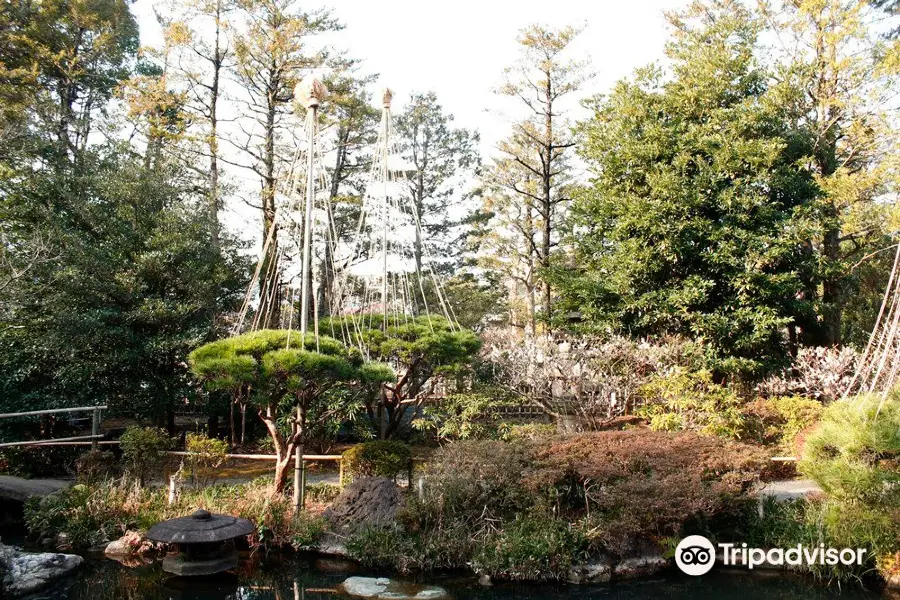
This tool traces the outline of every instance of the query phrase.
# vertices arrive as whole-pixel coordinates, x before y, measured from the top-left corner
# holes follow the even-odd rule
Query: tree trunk
[[[526,206],[525,228],[527,233],[525,242],[528,255],[527,273],[525,278],[527,312],[525,332],[526,337],[533,337],[536,331],[536,306],[534,276],[534,272],[535,266],[534,262],[533,239],[534,232],[532,207],[530,203]]]
[[[414,199],[416,211],[420,226],[415,228],[415,248],[414,246],[416,274],[421,277],[422,267],[423,247],[424,241],[422,235],[422,226],[424,206],[424,172],[425,166],[422,166],[418,172]],[[427,143],[425,149],[427,152]]]
[[[240,407],[241,415],[240,447],[243,447],[245,443],[246,421],[246,403],[241,403]]]
[[[283,457],[280,455],[276,461],[273,488],[274,492],[278,493],[282,493],[286,487],[288,477],[287,477],[291,463],[292,453],[290,453]]]
[[[166,412],[166,425],[167,431],[170,436],[174,436],[176,432],[175,414],[173,409],[167,407]]]
[[[265,240],[274,225],[276,213],[275,208],[275,126],[276,108],[274,92],[270,92],[267,107],[265,126],[265,139],[263,159],[263,185],[261,193],[263,220],[263,239]],[[262,328],[271,328],[275,324],[277,316],[278,297],[277,246],[277,231],[273,231],[272,239],[267,252],[263,259],[259,282],[260,300],[259,309],[261,313],[260,324]]]
[[[258,409],[258,415],[266,427],[273,442],[276,459],[273,489],[275,493],[282,493],[286,487],[289,468],[295,447],[299,443],[303,433],[302,423],[293,420],[291,434],[286,440],[279,431],[276,420],[277,414],[275,406],[270,405],[266,407]],[[303,415],[302,419],[306,419],[305,412]]]
[[[215,42],[213,50],[213,77],[209,92],[210,96],[209,107],[210,133],[208,143],[210,155],[209,194],[209,221],[211,242],[214,248],[218,251],[220,247],[220,231],[218,219],[219,205],[219,174],[218,167],[217,108],[219,89],[220,75],[223,59],[220,41],[221,32],[222,0],[217,0],[216,7],[216,19]]]
[[[823,345],[830,346],[841,345],[842,308],[842,275],[834,267],[840,259],[840,230],[834,226],[825,232],[823,243],[823,250],[829,269],[823,281],[822,301],[824,305],[823,324],[824,328],[823,337]]]
[[[219,434],[219,420],[217,415],[209,415],[207,423],[207,433],[209,438],[217,438]]]
[[[545,72],[545,79],[545,135],[544,160],[542,181],[543,211],[542,243],[541,248],[542,286],[542,307],[548,332],[551,327],[551,290],[548,278],[550,266],[551,238],[553,211],[552,184],[552,170],[554,137],[552,120],[553,112],[552,89],[552,80],[550,72]]]
[[[230,444],[233,449],[236,445],[236,438],[235,415],[235,406],[236,400],[232,399],[229,409],[229,432]]]

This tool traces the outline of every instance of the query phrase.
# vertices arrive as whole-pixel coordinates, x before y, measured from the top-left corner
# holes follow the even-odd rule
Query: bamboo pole
[[[69,408],[52,409],[11,413],[4,413],[0,414],[0,418],[12,418],[24,416],[33,416],[49,414],[58,414],[63,413],[78,412],[107,409],[108,405],[101,405],[99,406],[92,406]]]
[[[96,436],[75,436],[77,437],[60,438],[49,440],[35,440],[4,443],[0,444],[0,448],[8,447],[23,446],[60,445],[51,443],[56,442],[70,442],[86,440],[95,440]]]
[[[96,407],[93,411],[92,428],[92,436],[94,436],[94,440],[92,440],[91,451],[98,451],[98,439],[100,436],[100,409]]]
[[[276,460],[277,456],[273,455],[259,454],[227,454],[225,459],[260,460]],[[302,457],[304,461],[341,461],[342,455],[310,455],[304,454]],[[191,456],[192,453],[184,451],[167,451],[166,454],[173,456]],[[118,443],[118,441],[102,442],[100,443]]]

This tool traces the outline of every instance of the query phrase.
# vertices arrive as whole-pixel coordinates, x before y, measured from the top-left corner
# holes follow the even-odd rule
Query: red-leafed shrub
[[[404,570],[460,568],[470,566],[493,577],[516,579],[554,579],[566,576],[568,567],[593,552],[603,552],[624,557],[640,556],[648,550],[658,551],[668,537],[678,536],[684,527],[733,514],[731,501],[738,501],[758,479],[758,473],[767,460],[757,448],[714,437],[703,437],[691,432],[658,432],[644,429],[584,433],[509,442],[471,441],[446,444],[431,457],[423,472],[425,477],[421,490],[408,495],[395,529],[364,532],[347,541],[351,554],[372,568],[390,566]]]
[[[549,492],[554,495],[560,512],[583,514],[590,524],[593,540],[613,553],[624,554],[643,541],[677,535],[685,522],[693,518],[711,517],[722,511],[751,488],[766,462],[766,456],[756,447],[686,432],[679,433],[627,430],[583,434],[557,439],[534,452],[534,466],[524,482],[533,490]]]

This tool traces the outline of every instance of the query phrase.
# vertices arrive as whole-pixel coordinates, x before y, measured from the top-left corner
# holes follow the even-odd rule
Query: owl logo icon
[[[697,535],[693,535],[685,538],[678,544],[675,554],[675,561],[680,570],[686,574],[693,576],[697,576],[705,574],[711,570],[715,562],[715,549],[713,545],[707,538]]]

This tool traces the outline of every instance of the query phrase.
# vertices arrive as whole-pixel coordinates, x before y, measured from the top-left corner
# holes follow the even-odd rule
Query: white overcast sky
[[[348,56],[362,60],[361,72],[381,75],[376,88],[390,87],[395,93],[395,110],[401,109],[411,92],[435,91],[445,110],[455,116],[455,125],[477,130],[482,136],[481,151],[485,163],[495,154],[496,143],[510,132],[510,118],[524,117],[514,100],[497,96],[493,91],[501,83],[504,68],[514,63],[518,55],[517,32],[534,23],[558,27],[569,25],[586,27],[568,54],[571,58],[590,59],[595,76],[577,98],[572,98],[569,107],[574,118],[582,116],[577,100],[609,89],[618,80],[630,74],[635,68],[660,59],[669,33],[663,11],[686,6],[690,0],[543,0],[460,0],[445,2],[402,0],[332,0],[324,2],[313,0],[300,6],[305,9],[330,8],[346,28],[327,39],[327,43],[347,51]],[[260,237],[259,211],[232,197],[225,199],[224,222],[229,229],[258,244]],[[139,21],[142,45],[159,46],[162,34],[153,12],[155,0],[137,0],[132,7]],[[237,169],[225,174],[251,197],[256,196],[260,181],[251,171]]]
[[[572,49],[572,55],[589,57],[598,76],[586,86],[585,95],[608,90],[612,84],[638,67],[660,58],[668,31],[662,11],[685,6],[688,0],[517,0],[459,0],[448,2],[404,0],[334,0],[306,3],[308,8],[329,7],[347,27],[334,37],[334,45],[348,49],[350,56],[363,59],[363,70],[380,74],[379,86],[390,86],[403,103],[410,92],[435,91],[446,110],[454,114],[458,125],[479,130],[483,137],[483,153],[487,159],[492,153],[494,144],[508,132],[508,125],[497,113],[511,108],[507,100],[496,97],[491,91],[500,83],[503,69],[515,60],[517,51],[515,40],[518,30],[534,23],[557,26],[586,24],[586,29]],[[156,44],[159,40],[159,28],[153,15],[153,0],[137,0],[132,8],[138,16],[143,44]]]

